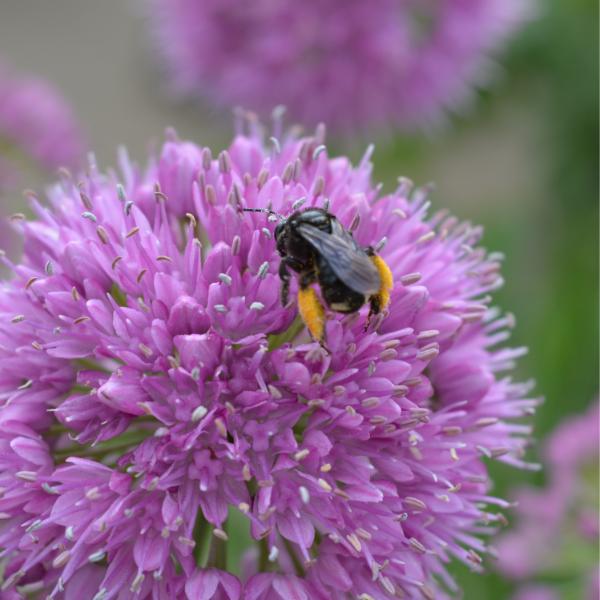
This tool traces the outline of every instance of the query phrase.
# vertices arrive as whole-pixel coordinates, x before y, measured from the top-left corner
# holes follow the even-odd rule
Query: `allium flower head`
[[[598,563],[598,545],[600,538],[600,527],[598,513],[598,463],[600,447],[600,404],[596,401],[585,414],[577,415],[566,420],[552,433],[545,445],[545,465],[548,469],[549,482],[544,489],[527,487],[518,490],[517,527],[500,538],[498,545],[500,570],[507,576],[519,582],[525,582],[516,598],[534,598],[534,591],[541,598],[555,598],[558,594],[540,585],[531,585],[527,583],[549,575],[572,596],[595,600],[600,594]]]
[[[482,230],[439,213],[428,216],[427,192],[404,181],[389,195],[371,183],[370,151],[355,168],[346,157],[329,157],[320,127],[312,137],[281,136],[275,144],[265,144],[256,124],[241,130],[228,149],[218,154],[170,135],[160,154],[141,170],[121,155],[120,171],[101,173],[93,163],[81,183],[65,178],[50,190],[48,209],[32,198],[37,220],[21,222],[25,245],[24,257],[0,292],[0,488],[0,546],[4,548],[5,590],[42,590],[51,597],[85,598],[294,599],[442,597],[441,589],[455,589],[446,564],[454,558],[477,569],[487,545],[479,536],[492,532],[506,503],[488,495],[487,458],[520,466],[529,428],[513,421],[536,406],[525,386],[502,374],[523,351],[500,348],[512,320],[489,309],[488,293],[500,285],[498,256],[476,248]],[[241,207],[267,207],[288,215],[294,207],[326,204],[362,245],[374,244],[395,273],[390,309],[365,330],[366,314],[329,315],[326,329],[328,352],[309,338],[292,308],[280,306],[278,264],[273,235],[276,223],[265,214],[241,212]],[[237,510],[246,521],[257,547],[246,556],[241,580],[225,570],[230,517]]]
[[[430,125],[442,117],[445,109],[454,109],[465,103],[475,85],[483,84],[489,75],[489,56],[528,16],[532,4],[527,0],[442,0],[438,2],[418,0],[324,1],[257,0],[249,3],[239,0],[148,0],[159,47],[171,72],[173,85],[179,92],[200,94],[218,104],[243,105],[259,112],[269,111],[278,104],[286,104],[295,119],[313,125],[321,120],[340,131],[384,127],[392,123],[399,126]]]
[[[3,183],[12,185],[25,162],[42,169],[52,171],[60,167],[69,167],[77,165],[84,146],[82,133],[70,107],[60,92],[50,83],[40,78],[16,73],[0,62],[0,188]]]

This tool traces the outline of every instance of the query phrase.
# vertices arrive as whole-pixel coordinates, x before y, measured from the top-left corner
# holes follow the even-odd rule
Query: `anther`
[[[429,232],[423,235],[417,239],[416,244],[423,244],[430,241],[435,238],[436,233],[434,232],[436,231],[429,231]]]
[[[228,152],[225,150],[220,153],[218,158],[219,170],[224,174],[229,174],[232,168],[232,164],[230,156]]]
[[[327,492],[331,492],[333,489],[331,485],[325,480],[321,478],[320,477],[317,481],[319,485],[323,490]]]
[[[214,530],[213,528],[213,535],[218,538],[224,541],[228,541],[229,540],[229,536],[228,535],[224,530],[219,528],[215,528]]]
[[[385,235],[375,246],[374,248],[375,252],[379,253],[384,247],[387,243],[388,239]]]
[[[192,422],[197,422],[203,418],[207,413],[207,409],[203,406],[197,406],[192,413],[191,418]]]
[[[300,486],[299,488],[299,492],[301,499],[304,504],[308,504],[310,501],[310,494],[308,490],[305,486]]]
[[[313,160],[317,160],[317,159],[322,152],[326,151],[326,146],[321,144],[317,146],[313,152],[312,156]]]
[[[85,192],[81,191],[80,192],[80,198],[82,203],[87,210],[90,211],[93,209],[93,205],[90,198],[89,197]]]
[[[202,149],[202,163],[204,170],[210,170],[212,163],[212,154],[210,148],[206,147]]]
[[[111,266],[112,270],[114,270],[119,262],[124,258],[122,256],[118,256],[112,261]]]
[[[269,262],[265,261],[261,265],[258,270],[257,274],[260,279],[264,279],[266,276],[269,270]]]
[[[410,285],[419,281],[422,277],[421,273],[417,272],[413,272],[415,273],[410,273],[400,277],[400,281],[404,286]]]
[[[126,201],[126,197],[125,190],[122,184],[120,184],[120,183],[116,185],[117,194],[118,198],[121,202],[125,202]]]
[[[356,551],[360,553],[362,549],[362,545],[358,537],[355,533],[347,534],[346,538],[348,541]]]
[[[292,204],[292,209],[295,211],[299,209],[306,201],[306,197],[301,197]]]
[[[98,550],[88,556],[88,561],[93,563],[102,561],[105,557],[106,556],[106,552],[102,550]]]

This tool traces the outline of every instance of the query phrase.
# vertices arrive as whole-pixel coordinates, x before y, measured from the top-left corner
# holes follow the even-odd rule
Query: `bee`
[[[280,219],[274,233],[278,252],[280,256],[279,275],[281,282],[281,302],[283,306],[288,306],[291,271],[297,274],[299,289],[297,298],[299,314],[314,339],[323,344],[325,331],[325,310],[312,284],[318,283],[322,297],[330,310],[340,313],[352,313],[358,311],[367,301],[370,305],[369,318],[379,313],[388,305],[393,284],[393,276],[388,266],[371,246],[364,248],[358,245],[351,232],[344,228],[336,217],[323,208],[312,207],[295,212],[286,218],[269,209],[243,209],[248,212],[265,212]]]

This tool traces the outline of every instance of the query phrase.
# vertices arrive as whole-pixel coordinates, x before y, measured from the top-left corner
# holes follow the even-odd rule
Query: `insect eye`
[[[274,233],[276,241],[282,234],[284,229],[284,225],[283,223],[279,223],[276,227]]]

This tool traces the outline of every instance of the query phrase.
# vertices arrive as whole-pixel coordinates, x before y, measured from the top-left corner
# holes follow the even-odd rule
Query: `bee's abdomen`
[[[350,313],[358,311],[363,305],[366,300],[364,295],[352,290],[341,281],[335,274],[329,265],[322,259],[318,261],[318,279],[323,298],[332,311],[344,313]]]

